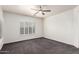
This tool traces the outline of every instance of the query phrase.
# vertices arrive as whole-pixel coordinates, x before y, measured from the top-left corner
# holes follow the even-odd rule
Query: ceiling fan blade
[[[51,10],[43,10],[43,12],[51,12]]]
[[[39,9],[35,9],[31,8],[32,10],[39,11]]]
[[[40,12],[38,10],[34,15],[34,16],[38,13]]]

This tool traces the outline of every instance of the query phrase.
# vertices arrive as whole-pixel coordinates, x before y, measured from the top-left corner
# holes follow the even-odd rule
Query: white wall
[[[79,6],[77,6],[74,10],[74,37],[75,41],[74,42],[75,44],[74,45],[79,48]]]
[[[4,24],[3,13],[1,6],[0,7],[0,27],[1,25],[0,30],[0,50],[2,48],[3,44],[4,36],[4,32],[3,34],[4,30]]]
[[[11,13],[5,12],[4,12],[5,26],[5,33],[4,38],[5,36],[4,41],[5,43],[9,43],[18,41],[30,39],[42,37],[43,35],[43,31],[42,33],[43,30],[42,25],[43,27],[42,20],[43,19],[34,18],[32,17],[19,15]],[[22,21],[32,21],[36,23],[36,34],[28,35],[20,35],[20,32],[19,34],[20,30],[19,25],[21,24],[18,24]]]
[[[70,11],[66,11],[62,13],[52,16],[51,16],[47,18],[45,18],[44,23],[44,37],[54,40],[62,42],[69,44],[74,45],[74,34],[73,30],[74,32],[73,27],[74,29],[73,22],[74,19],[73,10],[68,10]]]

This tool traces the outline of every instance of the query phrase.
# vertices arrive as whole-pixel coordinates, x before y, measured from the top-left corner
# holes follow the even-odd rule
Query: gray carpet
[[[5,44],[4,43],[3,47],[1,51],[3,51],[0,53],[7,54],[78,54],[79,53],[79,49],[78,49],[73,46],[63,43],[52,40],[44,38],[36,38],[38,39],[34,39],[22,41],[13,43]]]

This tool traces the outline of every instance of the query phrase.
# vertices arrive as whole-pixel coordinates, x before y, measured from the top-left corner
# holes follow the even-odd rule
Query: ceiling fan
[[[34,15],[38,14],[40,11],[42,15],[45,15],[46,12],[51,12],[51,10],[45,9],[43,9],[43,8],[40,4],[39,9],[31,9],[37,11]]]

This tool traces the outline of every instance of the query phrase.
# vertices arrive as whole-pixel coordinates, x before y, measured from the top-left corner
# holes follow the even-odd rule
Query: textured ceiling
[[[45,9],[50,9],[52,11],[50,12],[45,13],[45,15],[42,15],[40,11],[38,14],[34,15],[37,11],[31,9],[39,9],[39,5],[3,5],[2,7],[4,12],[5,11],[15,13],[23,15],[27,15],[30,16],[43,18],[48,17],[48,16],[57,14],[68,10],[72,9],[76,7],[76,5],[42,5],[42,8]]]

